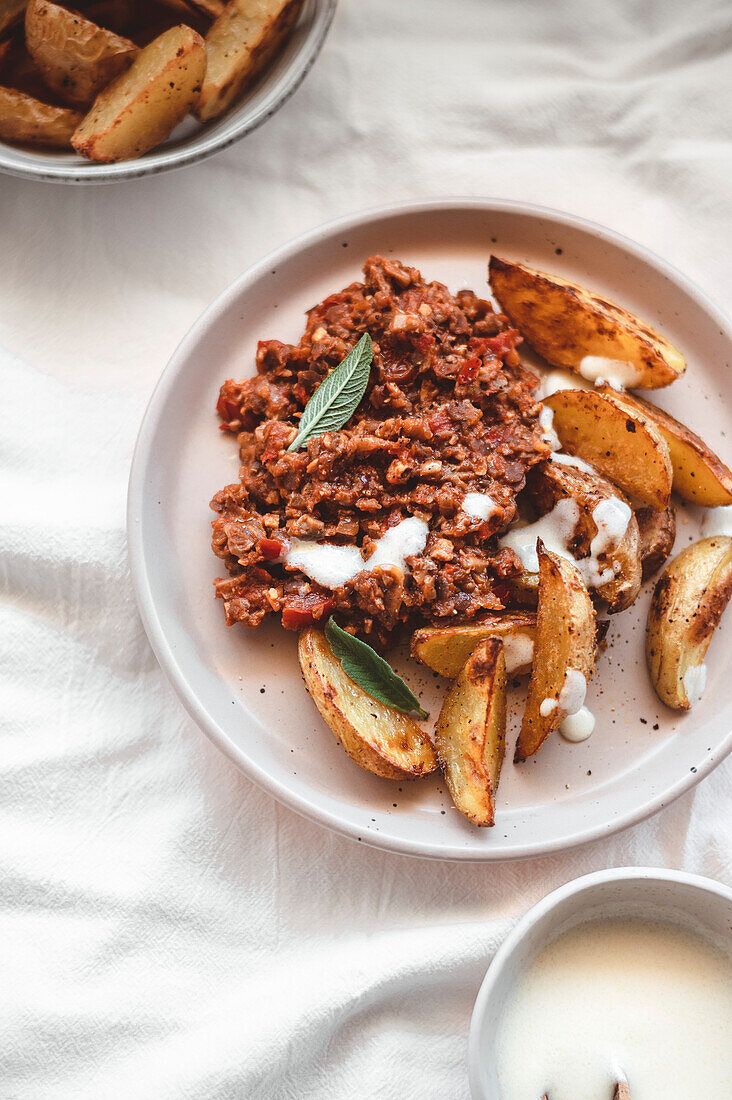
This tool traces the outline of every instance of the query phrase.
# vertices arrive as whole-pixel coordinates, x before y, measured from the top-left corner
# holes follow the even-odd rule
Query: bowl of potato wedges
[[[43,0],[0,0],[0,169],[17,176],[69,183],[99,183],[130,179],[191,164],[229,146],[270,118],[298,87],[319,54],[335,10],[335,0],[96,0],[75,6]]]

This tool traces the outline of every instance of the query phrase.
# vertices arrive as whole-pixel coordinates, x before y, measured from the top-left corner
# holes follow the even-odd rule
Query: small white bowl
[[[90,184],[109,183],[138,178],[182,167],[204,159],[236,142],[268,120],[298,88],[314,63],[324,42],[335,12],[337,0],[305,0],[297,23],[283,50],[246,96],[220,119],[202,126],[191,118],[185,120],[164,144],[138,159],[111,164],[91,163],[77,154],[30,149],[0,142],[0,170],[19,177],[72,184]]]
[[[525,914],[501,946],[491,964],[478,994],[471,1021],[468,1056],[470,1087],[473,1100],[500,1100],[494,1045],[500,1020],[521,974],[546,945],[571,928],[591,920],[605,917],[645,919],[679,924],[713,940],[729,939],[732,922],[732,890],[713,880],[676,871],[644,868],[622,868],[594,873],[570,882],[550,893]]]

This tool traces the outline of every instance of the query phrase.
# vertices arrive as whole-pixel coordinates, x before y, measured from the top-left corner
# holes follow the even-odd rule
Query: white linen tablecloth
[[[214,295],[266,251],[321,221],[385,201],[462,193],[517,198],[570,210],[618,229],[660,252],[730,309],[732,205],[732,7],[724,0],[342,0],[325,50],[300,91],[265,127],[223,155],[181,172],[113,187],[77,189],[0,178],[0,580],[0,875],[0,1096],[1,1100],[467,1099],[466,1034],[473,999],[495,947],[518,916],[549,889],[592,869],[632,863],[681,867],[732,882],[731,763],[669,808],[638,828],[562,857],[494,867],[445,865],[393,856],[339,838],[283,809],[236,772],[186,717],[151,654],[132,597],[123,531],[126,484],[136,431],[150,392],[176,343]]]

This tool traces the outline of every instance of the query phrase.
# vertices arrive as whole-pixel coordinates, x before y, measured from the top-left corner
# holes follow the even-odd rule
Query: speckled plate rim
[[[587,219],[538,205],[511,200],[458,197],[381,205],[325,223],[298,236],[255,263],[215,299],[194,324],[176,350],[157,383],[143,417],[132,460],[128,491],[127,523],[128,549],[132,580],[141,618],[153,651],[189,715],[224,754],[257,785],[296,812],[344,836],[386,851],[423,858],[476,863],[532,858],[569,850],[614,834],[653,815],[699,783],[732,751],[732,728],[698,761],[695,772],[687,772],[651,797],[599,825],[579,829],[576,833],[554,839],[504,845],[499,849],[466,850],[454,844],[432,844],[392,835],[383,828],[377,835],[364,833],[363,829],[291,788],[290,784],[260,767],[210,714],[189,683],[161,624],[146,564],[144,528],[139,519],[143,511],[146,475],[157,430],[169,393],[177,385],[179,371],[207,327],[254,283],[274,268],[279,268],[304,248],[363,227],[380,218],[404,215],[428,215],[443,211],[469,211],[482,214],[513,213],[534,216],[559,227],[580,229],[592,234],[598,240],[621,248],[633,257],[655,268],[692,298],[732,340],[732,322],[712,300],[676,268],[633,240]]]
[[[34,151],[0,141],[0,171],[18,178],[75,185],[117,183],[179,169],[198,162],[226,149],[264,124],[294,95],[314,65],[323,46],[335,14],[338,0],[311,0],[313,7],[310,25],[288,68],[252,112],[246,112],[246,104],[234,109],[227,125],[220,128],[203,129],[195,135],[195,141],[151,152],[141,159],[110,164],[93,164],[79,159],[71,163],[55,163],[50,155],[42,162],[15,163],[15,158],[20,155],[34,155]],[[267,90],[267,75],[263,79],[263,90]]]

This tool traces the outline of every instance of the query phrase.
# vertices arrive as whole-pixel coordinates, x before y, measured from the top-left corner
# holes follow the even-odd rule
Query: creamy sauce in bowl
[[[522,975],[498,1025],[495,1050],[500,1100],[540,1100],[546,1092],[552,1100],[610,1100],[616,1080],[628,1080],[633,1100],[729,1100],[732,1096],[732,958],[688,929],[638,920],[597,920],[575,927],[545,947]]]

